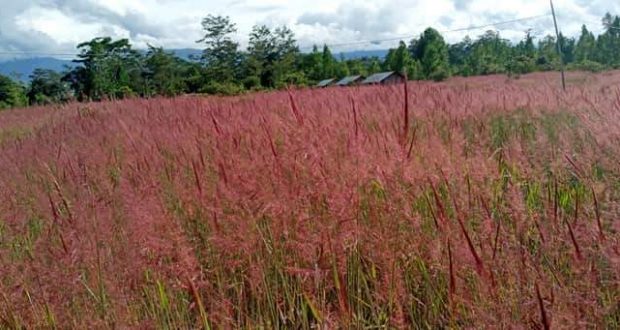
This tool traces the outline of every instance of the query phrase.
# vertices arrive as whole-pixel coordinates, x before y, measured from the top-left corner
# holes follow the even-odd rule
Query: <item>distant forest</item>
[[[190,93],[199,93],[231,95],[249,91],[276,89],[292,85],[307,86],[327,78],[340,78],[350,75],[368,75],[382,71],[396,71],[406,74],[409,79],[441,81],[451,76],[467,76],[497,74],[519,75],[536,71],[558,70],[560,66],[560,53],[569,70],[601,71],[620,68],[620,17],[607,13],[602,20],[605,31],[596,37],[584,24],[579,38],[547,36],[537,40],[528,32],[517,44],[501,37],[497,31],[488,31],[474,39],[467,37],[457,44],[448,44],[437,30],[430,28],[408,43],[401,41],[398,47],[390,50],[385,58],[337,59],[328,46],[316,47],[309,53],[301,52],[293,32],[285,26],[276,28],[256,25],[251,31],[247,48],[242,50],[232,37],[238,30],[229,17],[209,15],[202,20],[204,37],[198,41],[204,49],[201,56],[191,59],[183,59],[162,48],[150,47],[147,52],[135,50],[127,39],[114,40],[108,37],[96,38],[78,45],[79,54],[73,67],[64,72],[42,69],[34,70],[27,85],[0,74],[0,109],[14,107],[65,102],[72,100],[93,101],[131,97],[173,96]]]

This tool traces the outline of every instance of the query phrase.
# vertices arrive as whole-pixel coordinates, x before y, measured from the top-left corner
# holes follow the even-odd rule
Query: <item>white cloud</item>
[[[44,53],[63,52],[75,52],[75,43],[107,34],[117,37],[128,37],[138,47],[144,47],[149,43],[170,48],[199,47],[194,41],[200,38],[200,19],[208,14],[228,15],[238,24],[239,32],[236,37],[243,45],[247,40],[247,35],[253,25],[262,24],[274,26],[287,24],[295,32],[302,48],[321,43],[336,44],[401,37],[408,39],[418,34],[429,25],[442,31],[549,13],[548,2],[539,0],[502,1],[492,0],[327,0],[222,0],[130,0],[0,0],[0,51],[27,51]],[[556,6],[562,31],[568,35],[577,35],[583,23],[596,32],[601,32],[600,19],[607,10],[620,15],[620,2],[616,0],[556,0]],[[518,40],[528,28],[540,36],[553,32],[553,26],[550,18],[534,20],[504,25],[497,27],[505,38]],[[336,50],[384,48],[393,46],[396,42],[385,42],[377,45],[360,43],[340,47]],[[458,41],[467,34],[473,37],[483,33],[484,29],[445,34],[447,41]]]
[[[32,7],[15,17],[15,24],[17,28],[23,31],[34,31],[48,35],[59,43],[78,43],[92,37],[100,32],[103,28],[102,24],[98,23],[84,23],[79,21],[72,17],[67,15],[56,9],[45,9],[38,7]],[[79,29],[73,28],[79,25]]]

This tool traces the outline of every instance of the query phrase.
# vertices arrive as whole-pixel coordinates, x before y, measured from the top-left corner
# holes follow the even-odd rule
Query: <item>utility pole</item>
[[[560,59],[561,76],[562,82],[562,87],[565,92],[566,88],[565,75],[564,61],[562,48],[560,36],[555,13],[553,2],[553,0],[550,0],[551,11],[552,13],[555,28],[556,36],[557,40],[556,38],[557,51],[559,55]]]

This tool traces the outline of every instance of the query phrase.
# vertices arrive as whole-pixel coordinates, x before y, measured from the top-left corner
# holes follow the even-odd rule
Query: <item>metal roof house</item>
[[[364,77],[360,75],[355,75],[353,76],[349,76],[342,79],[336,83],[336,86],[343,86],[356,85],[360,83],[364,80]]]
[[[377,73],[370,76],[363,81],[362,82],[363,85],[381,84],[385,85],[403,83],[406,78],[401,74],[397,72],[384,72],[380,73]]]
[[[331,85],[335,82],[336,79],[332,79],[334,78],[330,79],[326,79],[319,82],[316,86],[317,87],[322,88],[327,87]]]

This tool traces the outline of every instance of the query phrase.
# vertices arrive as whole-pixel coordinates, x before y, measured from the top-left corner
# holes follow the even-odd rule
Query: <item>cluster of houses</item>
[[[321,80],[315,87],[323,88],[333,86],[344,86],[367,85],[382,85],[397,84],[402,83],[406,80],[405,76],[397,72],[383,72],[381,73],[377,73],[366,77],[359,75],[345,77],[340,80],[334,79],[336,78]]]

